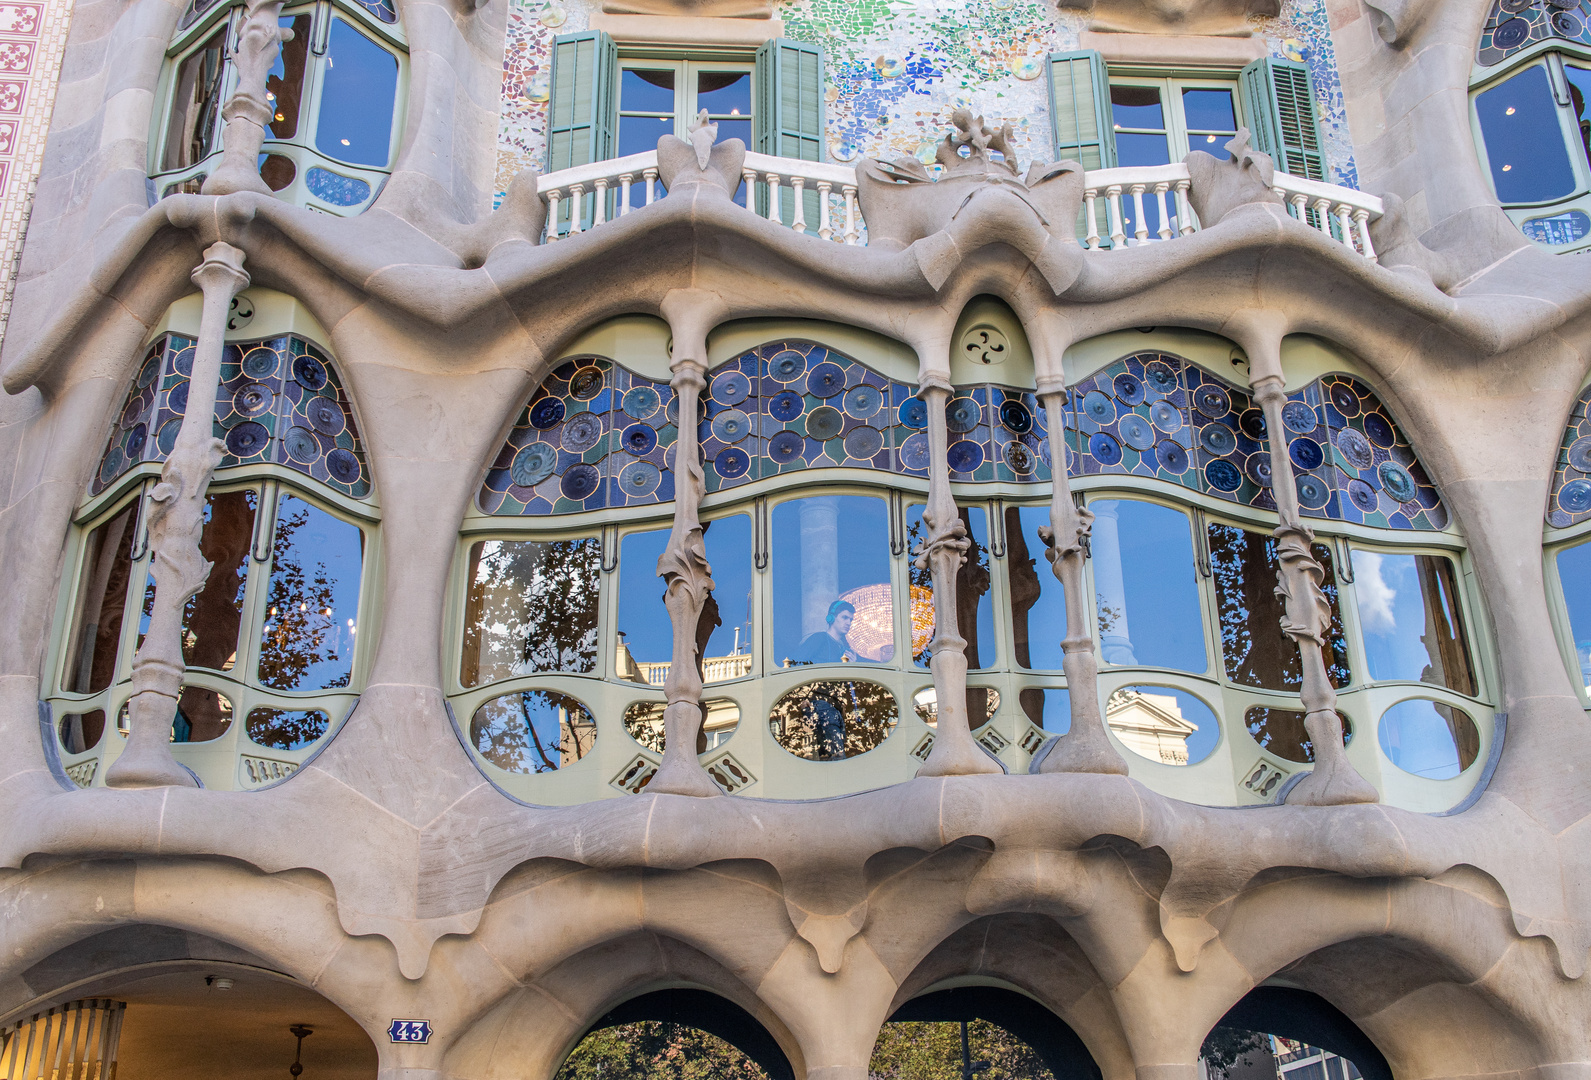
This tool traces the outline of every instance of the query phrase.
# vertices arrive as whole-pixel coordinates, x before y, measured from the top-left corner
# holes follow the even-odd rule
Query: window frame
[[[624,109],[622,97],[623,74],[627,70],[672,70],[676,73],[674,124],[672,134],[688,141],[690,128],[698,113],[698,92],[696,75],[705,72],[744,72],[751,77],[748,111],[744,115],[710,114],[709,120],[746,120],[756,129],[755,82],[757,67],[754,59],[741,60],[696,53],[679,58],[650,57],[644,50],[632,51],[620,45],[616,72],[618,86],[614,89],[620,127],[625,116],[662,117],[660,113]]]
[[[1161,91],[1162,110],[1170,162],[1181,162],[1192,149],[1206,149],[1191,145],[1184,107],[1183,91],[1187,89],[1222,89],[1231,92],[1234,116],[1238,129],[1247,123],[1241,100],[1237,70],[1232,70],[1229,78],[1223,71],[1191,71],[1162,74],[1156,69],[1111,64],[1108,68],[1109,87],[1155,87]],[[1125,128],[1116,126],[1112,115],[1111,130],[1113,139],[1117,134],[1154,133],[1149,129]],[[1202,128],[1195,134],[1207,134]]]

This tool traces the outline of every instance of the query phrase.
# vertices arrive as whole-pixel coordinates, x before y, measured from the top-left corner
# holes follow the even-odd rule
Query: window
[[[1487,74],[1474,90],[1472,101],[1478,148],[1497,199],[1529,239],[1549,248],[1566,252],[1591,244],[1591,112],[1587,112],[1591,89],[1591,56],[1583,57],[1561,50],[1527,50],[1528,61],[1499,75]]]
[[[684,139],[701,108],[718,124],[718,139],[740,138],[750,150],[809,162],[824,159],[823,53],[815,46],[780,38],[739,56],[692,56],[689,50],[652,48],[622,51],[607,33],[592,31],[559,36],[554,42],[548,134],[548,171],[556,171],[607,159],[654,151],[660,137],[669,133]],[[817,227],[816,191],[809,191],[806,219],[812,229]],[[594,212],[594,194],[585,195],[582,212],[587,220]],[[784,193],[786,219],[793,221],[792,193]],[[766,185],[758,185],[757,196],[766,214]],[[746,206],[747,192],[740,190],[736,201]]]
[[[266,98],[274,110],[260,155],[260,176],[279,197],[296,204],[337,214],[352,214],[368,207],[392,166],[401,124],[401,88],[407,60],[390,6],[378,4],[288,6],[279,23],[294,34],[283,46],[267,77]],[[158,196],[197,191],[219,162],[222,151],[222,106],[236,88],[236,73],[227,51],[241,21],[243,8],[233,5],[206,12],[179,32],[168,66],[163,130],[157,132],[152,174]]]

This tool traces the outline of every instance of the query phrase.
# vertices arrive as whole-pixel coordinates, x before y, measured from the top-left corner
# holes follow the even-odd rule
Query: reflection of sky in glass
[[[1355,549],[1352,553],[1357,607],[1371,678],[1377,680],[1420,680],[1430,661],[1421,636],[1425,631],[1425,610],[1415,556],[1374,552]]]
[[[332,25],[320,95],[321,100],[316,135],[316,148],[326,155],[345,162],[382,168],[388,164],[396,96],[398,68],[396,58],[340,19],[334,19]]]
[[[508,771],[527,774],[549,772],[574,764],[590,750],[596,734],[590,714],[578,701],[565,695],[547,691],[528,690],[491,699],[482,704],[471,718],[470,736],[477,749],[488,761]]]
[[[1584,543],[1559,552],[1557,556],[1557,568],[1576,646],[1577,660],[1584,686],[1591,690],[1591,544]]]
[[[1458,750],[1447,721],[1438,711],[1436,704],[1430,700],[1418,699],[1398,703],[1383,713],[1378,726],[1379,741],[1384,753],[1399,769],[1431,779],[1448,779],[1460,774]],[[1469,722],[1454,709],[1455,717],[1462,723]]]
[[[1066,609],[1062,587],[1045,556],[1045,545],[1038,535],[1038,529],[1050,525],[1049,507],[1024,506],[1007,510],[1007,564],[1012,600],[1015,661],[1022,665],[1026,648],[1027,667],[1039,670],[1061,670],[1063,666],[1062,640],[1066,632]],[[1019,529],[1012,520],[1013,513],[1019,518]]]
[[[1025,688],[1019,692],[1019,705],[1027,718],[1050,734],[1064,734],[1069,731],[1071,719],[1070,691],[1065,688]]]
[[[832,603],[848,593],[862,600],[848,641],[860,660],[868,643],[877,643],[870,659],[885,661],[893,658],[893,626],[887,508],[884,499],[864,496],[820,496],[789,501],[776,506],[771,514],[772,562],[773,661],[776,666],[800,656],[811,635],[824,635],[828,628],[826,617]]]
[[[976,547],[968,550],[969,560],[960,573],[960,588],[983,588],[978,601],[976,626],[958,628],[971,647],[968,651],[969,666],[975,669],[993,667],[996,662],[992,590],[989,562],[986,511],[980,507],[967,508],[971,537]],[[908,553],[915,553],[928,533],[928,527],[923,521],[923,504],[912,504],[907,509]],[[931,572],[912,568],[913,584],[928,588],[930,600],[932,593]],[[926,648],[918,659],[918,667],[929,667]],[[931,608],[927,619],[932,623]]]
[[[749,117],[751,112],[751,72],[713,72],[703,71],[697,75],[698,88],[697,101],[698,108],[706,108],[711,115],[739,115]]]
[[[665,585],[656,572],[657,562],[667,544],[669,528],[629,534],[623,539],[620,552],[620,590],[617,629],[624,634],[632,656],[639,662],[670,662],[672,658],[672,625],[663,599]],[[751,528],[749,515],[741,514],[704,523],[704,540],[722,625],[715,628],[703,656],[709,658],[734,654],[738,628],[741,653],[750,652]]]
[[[1525,203],[1546,201],[1571,194],[1575,187],[1575,179],[1559,126],[1558,112],[1544,67],[1537,64],[1478,95],[1474,102],[1498,196],[1503,203]]]
[[[1209,669],[1189,518],[1179,510],[1147,502],[1113,500],[1089,503],[1096,516],[1093,532],[1092,562],[1103,657],[1107,662],[1165,667],[1199,674]]]
[[[259,667],[263,683],[284,690],[305,690],[347,686],[350,678],[356,636],[363,549],[361,530],[285,492],[279,499],[272,565]]]

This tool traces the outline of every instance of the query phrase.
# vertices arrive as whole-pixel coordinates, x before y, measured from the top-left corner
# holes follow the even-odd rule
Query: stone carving
[[[1251,31],[1248,20],[1252,16],[1273,17],[1280,13],[1280,0],[1134,0],[1058,0],[1058,7],[1089,13],[1091,29],[1154,34],[1248,35]]]
[[[195,780],[173,757],[168,744],[186,667],[181,644],[185,603],[203,588],[212,565],[200,552],[208,484],[226,448],[211,432],[220,375],[224,326],[231,301],[251,280],[242,268],[244,252],[222,241],[206,249],[204,260],[191,276],[204,293],[202,321],[193,364],[186,410],[172,451],[148,500],[148,533],[156,588],[148,628],[133,662],[128,739],[124,751],[105,772],[107,787],[197,786]]]
[[[1072,721],[1067,735],[1054,739],[1034,759],[1030,771],[1045,773],[1072,772],[1126,775],[1127,764],[1109,741],[1097,686],[1098,661],[1087,617],[1088,606],[1083,573],[1094,514],[1076,504],[1070,490],[1064,424],[1051,421],[1048,434],[1052,463],[1052,496],[1049,527],[1039,530],[1053,573],[1062,586],[1066,602],[1066,629],[1062,643]],[[1048,417],[1064,417],[1067,396],[1064,387],[1044,388],[1041,398]]]
[[[1397,48],[1407,45],[1414,33],[1424,22],[1433,5],[1429,0],[1364,0],[1377,33],[1384,42]]]
[[[1384,208],[1382,216],[1370,224],[1371,236],[1379,256],[1381,266],[1421,281],[1427,281],[1444,292],[1450,291],[1461,278],[1461,273],[1450,255],[1432,250],[1420,240],[1417,229],[1410,219],[1410,211],[1399,195],[1388,191],[1381,196]]]
[[[1220,159],[1202,151],[1193,151],[1184,160],[1190,174],[1191,184],[1189,199],[1204,228],[1210,228],[1239,207],[1256,204],[1284,205],[1282,198],[1272,188],[1275,172],[1274,161],[1270,156],[1249,146],[1250,130],[1242,126],[1234,138],[1225,143],[1230,159]]]
[[[237,72],[237,88],[221,110],[226,123],[223,135],[224,154],[221,164],[200,189],[205,195],[221,195],[242,191],[252,191],[267,195],[274,194],[259,175],[258,158],[273,111],[266,94],[267,77],[279,54],[281,45],[293,39],[293,31],[279,26],[279,18],[284,0],[249,0],[232,55]]]
[[[929,475],[930,493],[922,516],[928,531],[916,555],[915,566],[931,571],[933,586],[934,630],[930,662],[938,708],[936,738],[918,776],[964,775],[1005,772],[1004,766],[972,738],[966,700],[967,644],[958,627],[957,574],[967,556],[970,541],[951,492],[947,456],[948,437],[945,410],[953,391],[948,384],[935,380],[924,384],[919,394],[926,401],[930,454]]]
[[[708,111],[703,108],[689,127],[690,141],[671,135],[663,135],[658,142],[658,168],[665,187],[670,193],[688,185],[703,185],[708,191],[722,191],[726,198],[732,198],[739,187],[746,150],[745,144],[740,139],[729,139],[722,143],[716,143],[718,125],[708,120]]]

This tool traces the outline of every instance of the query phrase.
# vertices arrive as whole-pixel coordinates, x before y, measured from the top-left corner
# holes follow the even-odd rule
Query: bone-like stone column
[[[132,663],[133,694],[129,702],[129,735],[125,749],[105,773],[107,787],[196,786],[192,776],[175,761],[168,744],[185,671],[181,639],[184,606],[206,583],[212,564],[202,557],[200,546],[208,485],[224,451],[224,444],[213,436],[213,418],[220,377],[224,330],[231,301],[251,280],[243,269],[244,251],[220,241],[208,248],[191,278],[204,292],[201,324],[191,372],[189,396],[177,439],[148,500],[148,538],[156,587],[148,632]]]
[[[1038,395],[1046,413],[1052,468],[1052,497],[1049,527],[1040,529],[1052,571],[1063,587],[1066,610],[1066,632],[1062,642],[1071,712],[1070,730],[1039,763],[1040,773],[1075,772],[1126,775],[1127,764],[1109,741],[1099,700],[1098,664],[1087,616],[1088,607],[1084,587],[1084,566],[1093,519],[1092,513],[1076,504],[1070,491],[1064,421],[1067,395],[1065,386],[1057,377],[1041,374],[1038,378]]]
[[[293,30],[280,27],[279,18],[285,0],[249,0],[232,57],[238,73],[237,88],[224,106],[223,157],[220,165],[201,187],[202,195],[222,195],[242,191],[253,191],[269,196],[274,194],[259,175],[258,156],[265,137],[265,128],[275,114],[265,90],[268,76],[282,44],[293,39]]]
[[[966,699],[966,641],[959,631],[956,592],[957,572],[965,561],[970,542],[951,493],[947,455],[948,440],[945,411],[952,394],[951,385],[937,378],[924,378],[920,391],[927,404],[927,429],[930,443],[929,492],[923,516],[928,531],[916,556],[916,567],[931,571],[933,587],[934,629],[930,662],[937,703],[937,728],[933,748],[917,776],[937,776],[1000,773],[1005,770],[971,736]]]
[[[699,459],[698,407],[706,373],[706,330],[712,305],[703,296],[681,292],[670,294],[663,306],[673,331],[671,387],[678,406],[677,434],[674,446],[675,510],[669,541],[658,563],[658,573],[665,581],[665,604],[671,618],[673,637],[671,663],[665,685],[665,747],[663,761],[647,788],[651,792],[710,797],[723,794],[698,761],[696,746],[703,717],[700,704],[703,686],[697,631],[702,611],[714,587],[698,512],[706,483]]]
[[[1270,334],[1249,346],[1251,384],[1266,421],[1272,468],[1272,489],[1280,522],[1273,533],[1279,563],[1276,596],[1284,602],[1283,632],[1296,643],[1300,653],[1302,672],[1301,698],[1305,712],[1305,725],[1314,749],[1315,768],[1288,793],[1288,804],[1333,805],[1378,802],[1378,794],[1345,757],[1341,719],[1336,710],[1337,698],[1329,678],[1323,651],[1329,640],[1331,608],[1321,588],[1325,570],[1312,554],[1314,532],[1302,522],[1282,412],[1286,399],[1280,361],[1280,336]]]

